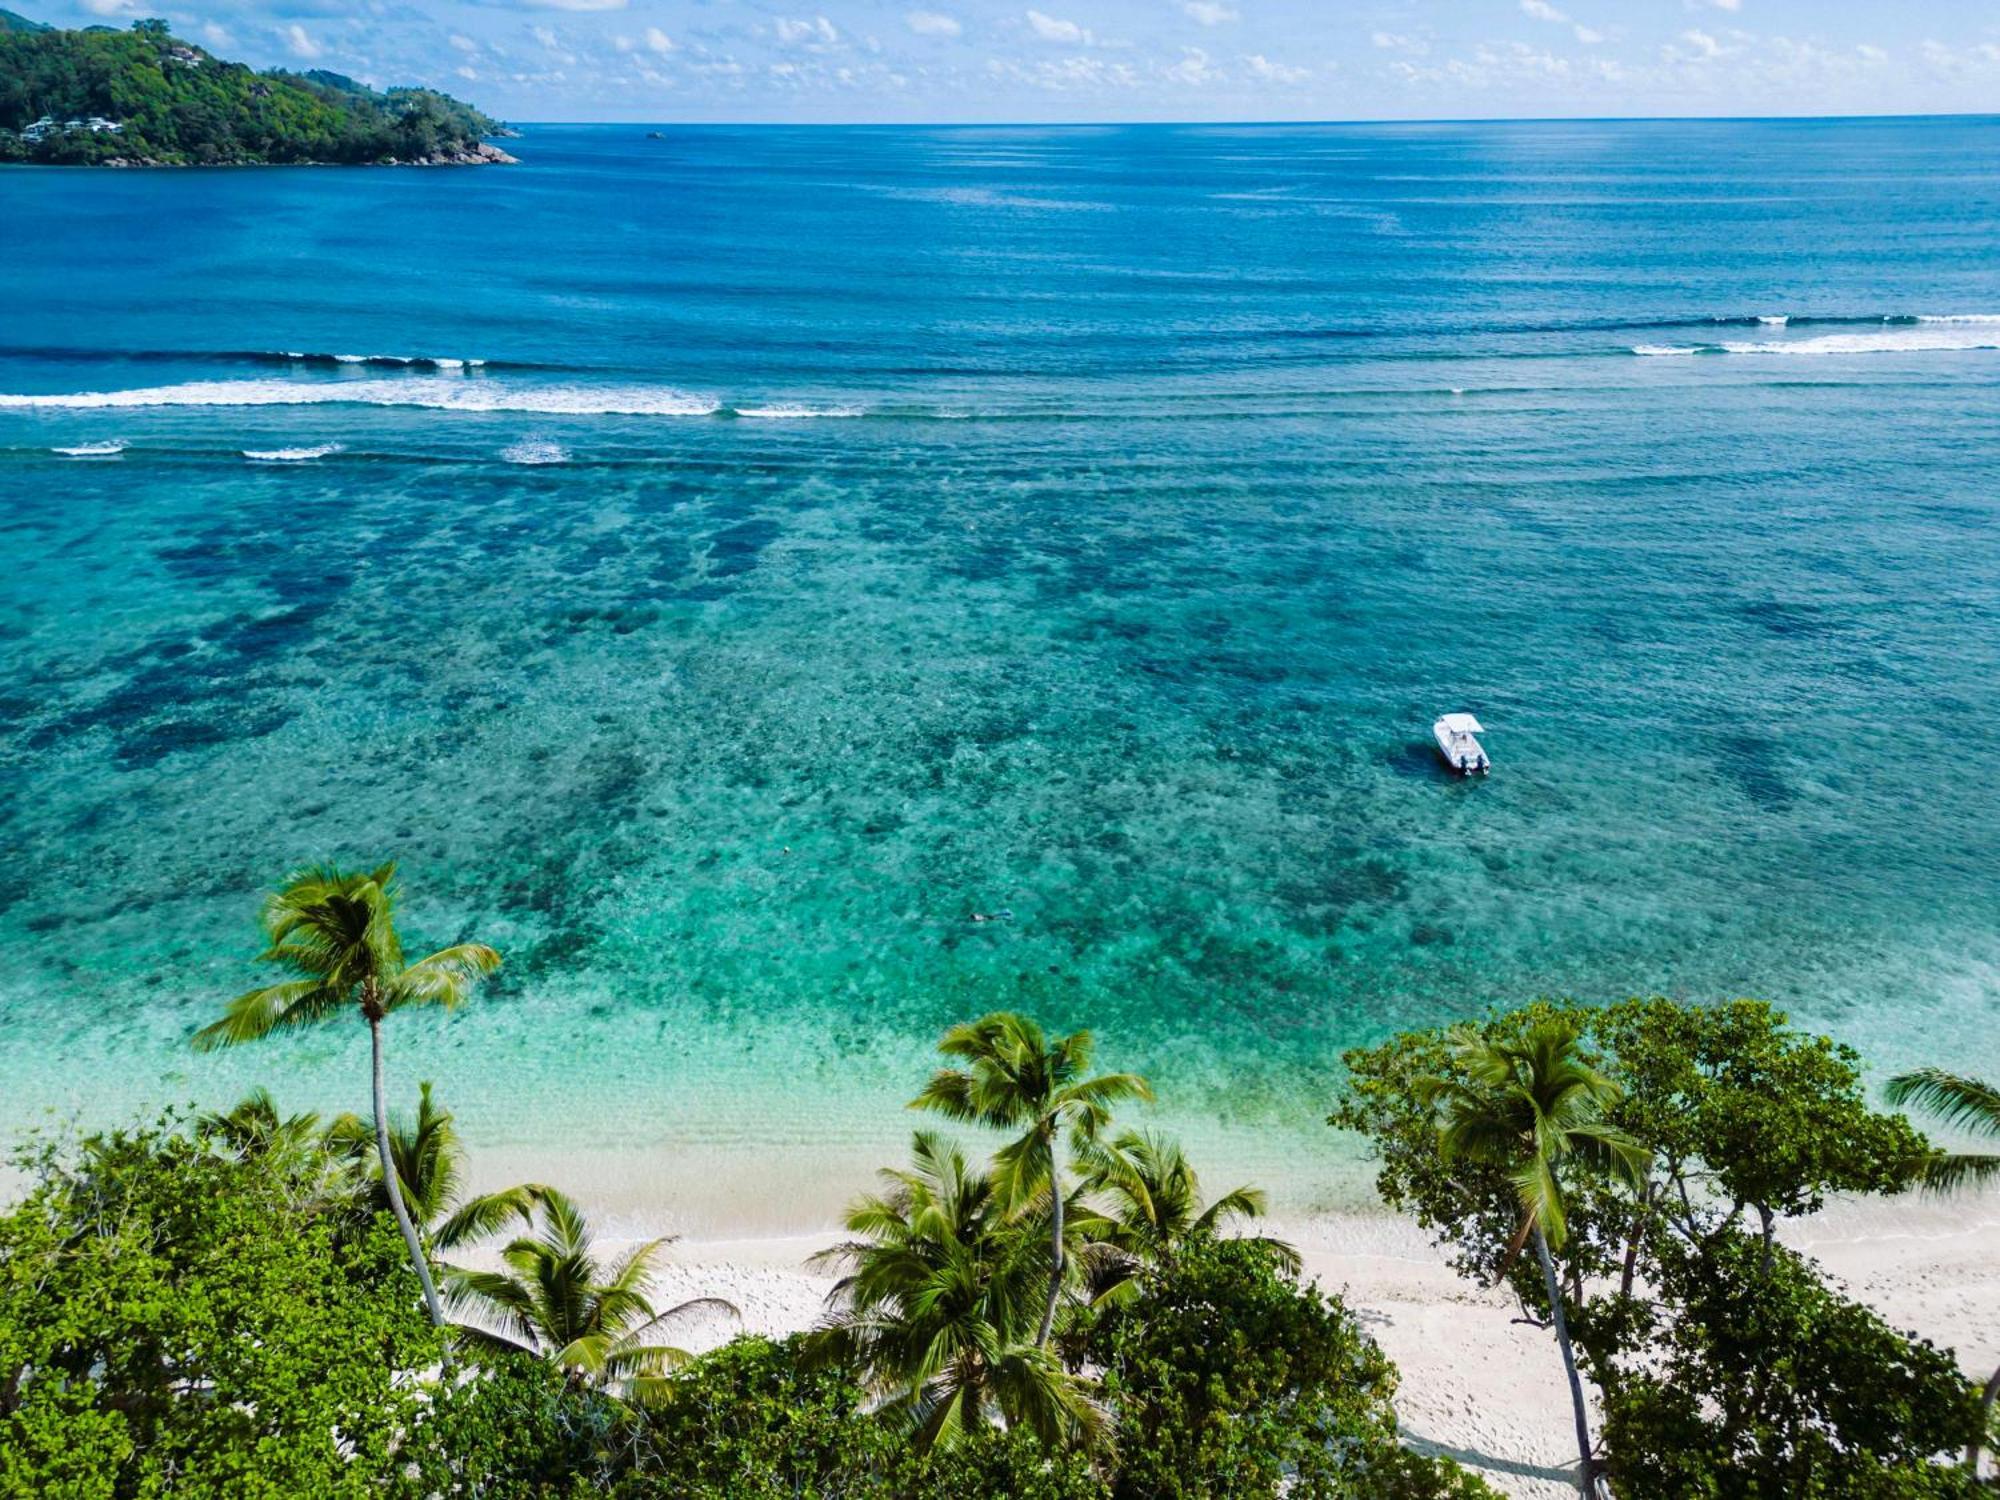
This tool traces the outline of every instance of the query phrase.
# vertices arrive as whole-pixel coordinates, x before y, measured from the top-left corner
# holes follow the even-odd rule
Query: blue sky
[[[2000,110],[2000,4],[1993,0],[1380,0],[594,0],[213,0],[162,9],[143,0],[9,1],[39,18],[72,25],[165,13],[180,33],[253,64],[330,67],[376,83],[428,82],[506,117],[525,120],[742,121],[891,121],[1319,119],[1958,112]]]

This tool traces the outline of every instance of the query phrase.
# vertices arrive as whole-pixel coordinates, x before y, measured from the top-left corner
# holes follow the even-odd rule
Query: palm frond
[[[1949,1126],[1979,1135],[2000,1136],[2000,1087],[1975,1079],[1936,1068],[1927,1068],[1891,1077],[1885,1091],[1888,1101],[1895,1106],[1917,1105]]]
[[[1950,1193],[2000,1180],[2000,1155],[1964,1153],[1944,1153],[1929,1161],[1919,1168],[1916,1180],[1919,1186],[1934,1193]]]
[[[402,969],[384,984],[384,1009],[396,1009],[419,1004],[436,1003],[448,1009],[460,1004],[478,979],[499,969],[502,959],[494,948],[470,942],[442,950]]]
[[[208,1051],[262,1039],[277,1030],[307,1024],[322,1019],[340,1006],[342,997],[317,979],[305,979],[259,988],[238,996],[226,1006],[223,1018],[196,1032],[192,1043],[197,1051]]]
[[[474,1197],[464,1202],[439,1225],[433,1235],[439,1248],[454,1248],[474,1240],[490,1237],[516,1221],[524,1227],[532,1224],[535,1207],[550,1189],[540,1184],[523,1184]]]

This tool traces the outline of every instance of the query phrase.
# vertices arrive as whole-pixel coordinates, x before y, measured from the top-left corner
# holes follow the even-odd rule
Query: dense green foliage
[[[1378,1191],[1446,1242],[1466,1275],[1508,1281],[1525,1307],[1573,1333],[1606,1413],[1600,1466],[1622,1496],[1911,1496],[1973,1493],[1971,1473],[1943,1460],[1977,1444],[1985,1419],[1975,1390],[1947,1356],[1891,1327],[1823,1281],[1814,1265],[1776,1242],[1782,1221],[1821,1208],[1832,1193],[1899,1191],[1930,1176],[1939,1155],[1904,1118],[1870,1108],[1852,1051],[1790,1029],[1783,1015],[1754,1000],[1697,1008],[1655,997],[1598,1009],[1544,1003],[1491,1017],[1475,1030],[1482,1043],[1506,1049],[1553,1029],[1577,1037],[1578,1059],[1604,1076],[1603,1119],[1643,1153],[1643,1173],[1605,1152],[1570,1152],[1559,1165],[1566,1234],[1544,1275],[1515,1253],[1524,1180],[1503,1161],[1451,1150],[1450,1079],[1473,1087],[1464,1032],[1412,1032],[1348,1055],[1353,1088],[1332,1122],[1367,1133],[1379,1154]]]
[[[1963,1470],[1933,1464],[1933,1456],[1960,1448],[1979,1421],[1978,1396],[1947,1353],[1894,1331],[1872,1312],[1832,1291],[1807,1260],[1780,1246],[1767,1255],[1754,1236],[1730,1234],[1695,1248],[1675,1238],[1664,1241],[1649,1267],[1653,1296],[1616,1308],[1635,1322],[1585,1342],[1618,1352],[1592,1361],[1605,1405],[1605,1434],[1613,1480],[1624,1493],[1662,1500],[1779,1495],[1805,1500],[1888,1500],[1892,1497],[1971,1495],[1978,1489]]]
[[[1118,1500],[1223,1500],[1284,1494],[1298,1500],[1395,1500],[1399,1497],[1486,1495],[1485,1486],[1449,1464],[1420,1458],[1400,1445],[1392,1402],[1395,1369],[1343,1305],[1300,1282],[1283,1250],[1264,1242],[1201,1237],[1182,1247],[1133,1302],[1108,1312],[1091,1331],[1089,1349],[1120,1436],[1122,1460],[1113,1491]]]
[[[430,89],[402,88],[379,93],[332,72],[256,72],[172,37],[163,21],[140,21],[127,31],[0,28],[0,160],[82,165],[110,161],[191,164],[415,161],[472,152],[500,127],[478,110]],[[115,123],[119,128],[62,127],[94,118]],[[55,125],[33,140],[35,122],[46,119]]]
[[[420,1393],[406,1376],[436,1363],[444,1338],[424,1319],[418,1286],[393,1223],[369,1209],[354,1178],[323,1150],[234,1150],[207,1133],[150,1129],[93,1138],[68,1155],[45,1150],[27,1163],[34,1186],[0,1221],[0,1494],[85,1497],[156,1495],[272,1497],[365,1495],[420,1408]]]

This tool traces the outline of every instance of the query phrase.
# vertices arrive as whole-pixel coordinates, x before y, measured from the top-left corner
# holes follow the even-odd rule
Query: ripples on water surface
[[[7,173],[0,181],[9,312],[0,329],[0,755],[0,1109],[11,1126],[54,1106],[96,1118],[270,1078],[298,1103],[352,1103],[360,1039],[332,1032],[220,1060],[188,1055],[187,1033],[248,979],[258,892],[295,860],[403,858],[416,941],[484,936],[508,954],[505,982],[453,1023],[399,1022],[398,1073],[437,1077],[479,1142],[886,1148],[943,1023],[1003,1003],[1102,1031],[1113,1061],[1150,1070],[1185,1128],[1310,1200],[1336,1155],[1323,1116],[1345,1044],[1536,992],[1770,995],[1889,1061],[2000,1067],[2000,797],[1993,785],[2000,674],[2000,180],[1990,122],[1788,125],[877,131],[531,130],[520,168],[471,172]],[[1469,787],[1437,773],[1426,726],[1450,707],[1479,713],[1499,770]]]

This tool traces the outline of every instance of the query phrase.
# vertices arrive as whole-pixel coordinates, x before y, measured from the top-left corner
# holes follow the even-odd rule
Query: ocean
[[[268,1082],[291,1107],[361,1107],[366,1045],[358,1025],[197,1057],[189,1035],[255,981],[259,895],[298,863],[401,861],[410,947],[481,937],[505,953],[504,975],[463,1012],[391,1023],[392,1088],[433,1077],[476,1151],[646,1157],[636,1199],[695,1190],[670,1163],[777,1160],[845,1197],[848,1161],[892,1159],[944,1025],[1001,1006],[1097,1031],[1103,1060],[1153,1077],[1161,1119],[1303,1208],[1352,1190],[1354,1148],[1325,1128],[1347,1046],[1540,995],[1765,996],[1888,1066],[2000,1066],[2000,120],[943,129],[527,128],[510,169],[0,172],[0,765],[0,1132],[67,1117],[98,1126]],[[1441,771],[1428,726],[1451,709],[1482,719],[1494,774],[1467,784]]]

